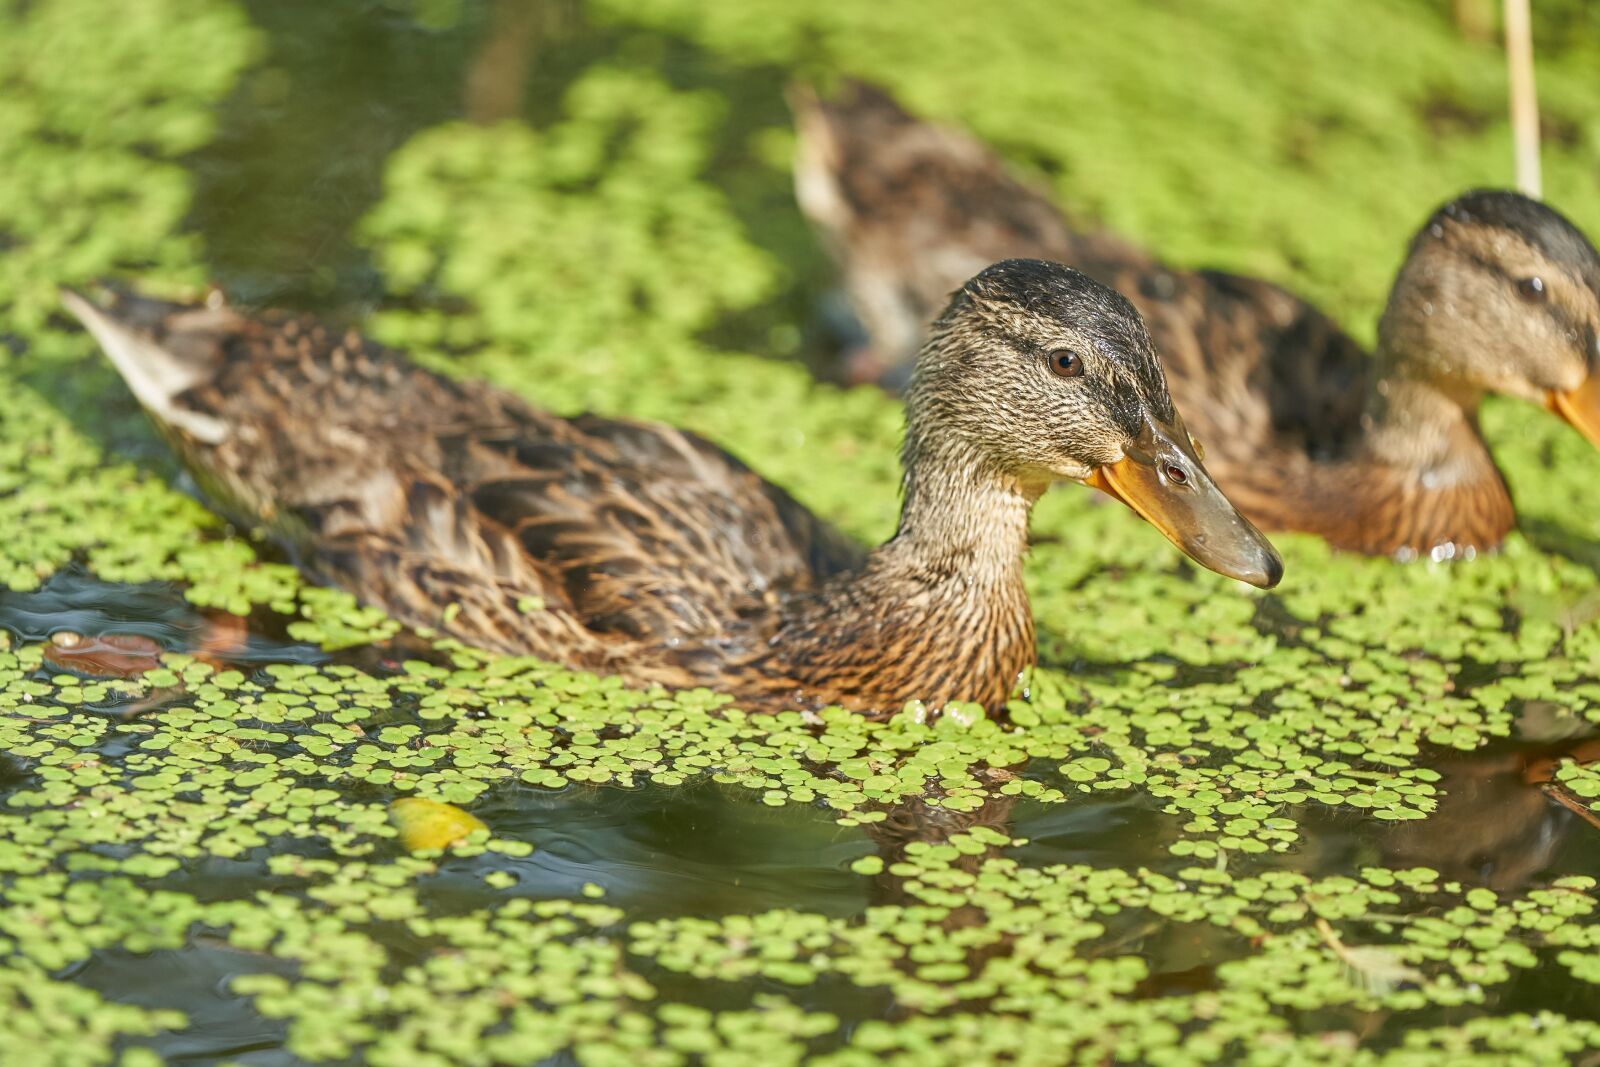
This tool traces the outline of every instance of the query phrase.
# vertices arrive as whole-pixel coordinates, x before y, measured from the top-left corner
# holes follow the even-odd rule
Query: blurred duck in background
[[[828,100],[803,87],[792,92],[799,140],[795,164],[796,196],[839,266],[846,295],[868,343],[846,354],[847,376],[897,389],[905,383],[929,313],[975,267],[1006,256],[1030,256],[1069,264],[1130,297],[1148,323],[1174,395],[1220,486],[1262,529],[1311,531],[1339,548],[1400,558],[1466,558],[1498,546],[1516,521],[1511,499],[1477,426],[1477,409],[1485,393],[1503,393],[1547,406],[1600,447],[1600,253],[1568,219],[1538,202],[1508,191],[1472,191],[1435,210],[1414,237],[1379,324],[1377,351],[1369,356],[1320,310],[1269,282],[1222,272],[1174,270],[1115,235],[1074,231],[1043,193],[1014,178],[988,148],[963,132],[918,120],[879,89],[855,82]]]

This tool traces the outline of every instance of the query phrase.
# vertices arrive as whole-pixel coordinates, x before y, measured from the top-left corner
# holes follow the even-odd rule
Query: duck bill
[[[1547,407],[1574,427],[1593,445],[1600,448],[1600,372],[1592,374],[1574,389],[1563,391],[1550,391],[1547,395]]]
[[[1189,557],[1209,569],[1264,589],[1274,587],[1282,577],[1283,561],[1273,546],[1231,503],[1207,474],[1180,424],[1169,431],[1147,424],[1146,431],[1122,460],[1095,469],[1084,482],[1116,498],[1156,528]]]

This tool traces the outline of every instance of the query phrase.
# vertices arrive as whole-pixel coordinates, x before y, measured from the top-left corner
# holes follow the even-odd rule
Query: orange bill
[[[1576,387],[1566,391],[1550,391],[1547,395],[1547,407],[1573,426],[1595,446],[1600,448],[1600,372],[1592,374]]]
[[[1095,469],[1084,482],[1115,497],[1156,528],[1194,561],[1219,573],[1262,588],[1272,588],[1282,578],[1283,563],[1275,548],[1231,503],[1209,476],[1181,424],[1166,429],[1148,421],[1144,431],[1122,460]]]

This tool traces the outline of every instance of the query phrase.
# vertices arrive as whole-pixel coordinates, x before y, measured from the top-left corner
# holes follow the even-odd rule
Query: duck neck
[[[1431,361],[1401,348],[1387,334],[1385,317],[1375,358],[1377,368],[1364,407],[1365,449],[1367,455],[1392,467],[1436,474],[1454,471],[1464,476],[1495,471],[1478,429],[1477,414],[1483,396],[1480,390],[1442,380],[1431,372]]]
[[[902,509],[896,535],[874,554],[874,563],[902,575],[913,574],[924,584],[954,583],[975,592],[1020,585],[1032,506],[1049,483],[1043,479],[1032,485],[990,470],[968,451],[958,447],[927,447],[908,433]]]
[[[1481,393],[1456,387],[1429,373],[1429,361],[1398,358],[1380,342],[1378,370],[1365,408],[1361,451],[1343,471],[1348,482],[1335,498],[1343,501],[1348,521],[1339,545],[1406,557],[1427,552],[1444,559],[1462,550],[1481,551],[1498,545],[1515,522],[1514,509],[1503,480],[1478,430],[1477,415]],[[1366,504],[1350,512],[1351,500],[1363,500]]]
[[[801,683],[801,700],[818,705],[834,703],[892,713],[914,698],[936,709],[955,701],[979,703],[994,712],[1003,707],[1035,656],[1034,627],[1022,576],[1030,508],[1046,483],[1028,485],[997,475],[958,448],[929,449],[910,439],[901,518],[897,534],[871,554],[863,570],[833,583],[790,625],[786,636],[787,672]]]

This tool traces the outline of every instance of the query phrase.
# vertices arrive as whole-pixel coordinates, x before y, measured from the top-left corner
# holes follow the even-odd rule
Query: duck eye
[[[1186,484],[1188,477],[1187,473],[1180,467],[1176,465],[1168,465],[1166,468],[1166,474],[1170,480],[1179,485]]]
[[[1516,283],[1519,295],[1526,303],[1540,303],[1547,297],[1547,290],[1542,278],[1537,276],[1533,276],[1520,279]]]
[[[1076,352],[1066,349],[1059,349],[1050,353],[1049,361],[1052,372],[1059,377],[1066,378],[1077,377],[1083,375],[1083,363],[1081,358]]]

